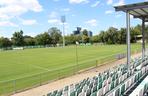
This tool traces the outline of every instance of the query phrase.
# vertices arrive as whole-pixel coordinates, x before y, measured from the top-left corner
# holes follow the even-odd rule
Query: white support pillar
[[[129,70],[131,58],[131,53],[130,40],[130,15],[128,10],[126,13],[126,25],[127,35],[126,39],[127,45],[127,66]]]
[[[145,18],[142,18],[142,58],[144,58],[145,54]]]
[[[146,58],[145,57],[145,18],[143,16],[142,21],[142,59]],[[143,67],[145,63],[146,62],[143,62],[141,67]]]

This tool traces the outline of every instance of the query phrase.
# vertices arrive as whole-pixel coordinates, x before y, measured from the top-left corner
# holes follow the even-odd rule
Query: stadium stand
[[[56,90],[47,94],[42,96],[148,96],[147,94],[148,86],[148,64],[148,56],[145,56],[145,57],[143,60],[142,57],[136,58],[133,60],[132,60],[131,64],[130,69],[128,69],[126,64],[122,64],[115,67],[111,69],[107,70],[102,73],[100,73],[92,78],[87,78],[83,80],[76,84],[72,84],[64,87],[64,88],[60,90]]]

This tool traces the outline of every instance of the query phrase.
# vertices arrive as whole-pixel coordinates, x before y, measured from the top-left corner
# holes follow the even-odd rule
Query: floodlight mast
[[[65,26],[66,18],[63,14],[63,16],[61,16],[61,21],[63,25],[63,47],[65,47]]]

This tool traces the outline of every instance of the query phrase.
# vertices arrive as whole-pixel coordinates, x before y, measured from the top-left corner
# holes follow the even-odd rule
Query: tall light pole
[[[61,16],[61,21],[63,25],[63,47],[65,47],[65,27],[66,17],[65,16]]]
[[[78,66],[78,54],[77,45],[80,43],[76,41],[76,69],[77,73],[79,69]]]

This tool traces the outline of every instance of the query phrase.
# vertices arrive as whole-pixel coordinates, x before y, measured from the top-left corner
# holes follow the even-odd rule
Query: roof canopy
[[[134,18],[138,18],[143,19],[146,21],[144,22],[148,22],[148,2],[141,2],[143,3],[138,3],[125,5],[119,6],[115,6],[115,10],[118,11],[128,12],[132,15],[133,15]]]

